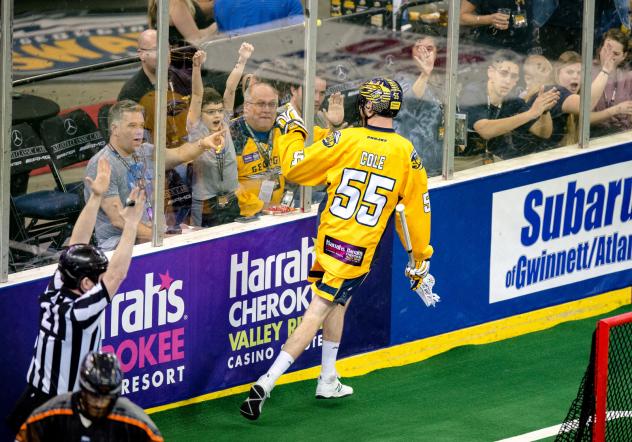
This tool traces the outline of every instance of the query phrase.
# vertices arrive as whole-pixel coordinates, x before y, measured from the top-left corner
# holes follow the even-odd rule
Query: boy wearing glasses
[[[543,139],[550,138],[552,131],[552,120],[548,111],[555,105],[560,95],[554,88],[547,91],[541,90],[530,106],[512,93],[520,77],[519,59],[512,51],[500,50],[493,54],[487,70],[487,80],[482,83],[471,83],[465,86],[461,94],[462,100],[461,106],[467,114],[468,130],[468,144],[463,151],[456,152],[455,161],[455,169],[459,170],[517,156],[517,150],[511,134],[515,131],[524,131]]]
[[[206,151],[191,163],[192,181],[192,223],[197,226],[208,227],[224,224],[234,221],[241,214],[235,192],[238,187],[237,164],[235,148],[231,137],[228,133],[222,149]],[[246,64],[253,51],[252,45],[243,42],[239,50],[239,60],[227,80],[224,97],[211,87],[204,88],[202,82],[201,69],[206,57],[205,51],[198,50],[193,57],[192,95],[187,118],[188,141],[194,141],[228,127],[228,116],[233,110],[236,89]]]

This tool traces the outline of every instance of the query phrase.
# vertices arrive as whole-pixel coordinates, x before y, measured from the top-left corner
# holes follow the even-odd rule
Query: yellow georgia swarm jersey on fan
[[[410,142],[390,129],[370,127],[350,128],[329,133],[326,137],[305,148],[301,132],[291,132],[279,138],[279,150],[283,174],[288,180],[305,185],[327,184],[327,202],[321,215],[315,251],[317,259],[326,271],[340,278],[352,279],[368,272],[377,246],[396,205],[400,202],[406,205],[406,213],[415,259],[420,260],[428,259],[432,254],[432,248],[429,244],[430,230],[430,205],[427,187],[427,175],[419,158]],[[401,227],[396,223],[401,238]]]
[[[278,128],[272,128],[270,140],[261,143],[261,147],[269,154],[267,159],[262,156],[259,148],[248,132],[244,118],[242,117],[231,122],[230,130],[236,152],[239,186],[235,193],[238,199],[241,216],[251,216],[261,211],[267,205],[259,197],[262,184],[265,180],[273,178],[277,181],[268,205],[274,205],[280,202],[284,192],[285,182],[279,171],[279,160],[277,142],[280,132]],[[265,164],[268,159],[269,164]],[[272,148],[269,147],[272,142]]]

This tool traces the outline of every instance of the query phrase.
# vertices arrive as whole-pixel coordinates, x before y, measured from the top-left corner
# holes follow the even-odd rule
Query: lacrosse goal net
[[[557,436],[556,441],[632,441],[632,312],[620,315],[598,321],[596,330],[593,335],[590,360],[582,381],[576,398],[573,402]]]

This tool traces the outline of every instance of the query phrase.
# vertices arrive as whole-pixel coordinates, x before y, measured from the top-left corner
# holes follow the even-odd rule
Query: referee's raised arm
[[[136,238],[138,226],[145,209],[146,196],[144,190],[139,190],[136,186],[131,192],[125,207],[120,213],[124,221],[124,225],[120,240],[113,254],[107,269],[102,278],[102,282],[108,292],[110,299],[117,293],[118,289],[125,278],[131,261],[132,253]]]
[[[90,187],[91,194],[80,214],[75,224],[69,241],[69,245],[77,244],[81,243],[85,244],[89,243],[95,226],[97,214],[101,203],[102,197],[109,187],[110,181],[111,167],[107,160],[103,157],[98,161],[97,174],[94,180],[89,177],[85,177],[85,185]]]

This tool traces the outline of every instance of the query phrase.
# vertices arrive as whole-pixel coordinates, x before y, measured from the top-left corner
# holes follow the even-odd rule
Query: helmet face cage
[[[90,352],[84,359],[79,374],[80,386],[83,391],[87,391],[95,395],[100,396],[118,397],[121,391],[123,376],[117,359],[115,355],[111,353]]]
[[[394,80],[386,78],[375,78],[362,84],[359,89],[358,104],[360,108],[364,107],[365,103],[370,102],[375,113],[381,116],[394,118],[400,110],[402,102],[402,90],[400,85]]]
[[[82,278],[86,277],[96,284],[100,275],[107,270],[108,263],[108,259],[100,249],[88,244],[75,244],[63,251],[60,257],[58,268],[60,272],[64,286],[71,289],[75,289],[79,288]]]

